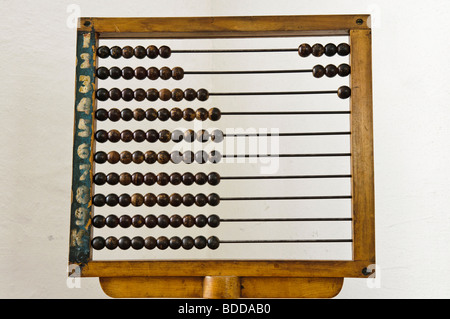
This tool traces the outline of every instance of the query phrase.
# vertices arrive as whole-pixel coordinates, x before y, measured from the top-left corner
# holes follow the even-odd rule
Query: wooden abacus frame
[[[98,277],[105,293],[113,297],[202,298],[259,298],[263,297],[276,298],[332,297],[338,294],[342,287],[344,277],[365,278],[373,273],[366,270],[375,263],[373,143],[371,45],[370,15],[330,15],[324,16],[193,17],[189,18],[80,18],[77,33],[77,55],[72,197],[70,229],[69,276]],[[93,261],[91,244],[92,191],[95,120],[94,115],[96,108],[95,90],[97,86],[95,69],[98,64],[96,53],[99,39],[104,38],[233,38],[256,37],[329,36],[346,35],[350,36],[351,54],[350,63],[352,70],[350,81],[351,144],[352,205],[353,259],[348,261],[290,261],[284,260],[258,261],[250,260],[216,261],[208,260],[174,261]]]

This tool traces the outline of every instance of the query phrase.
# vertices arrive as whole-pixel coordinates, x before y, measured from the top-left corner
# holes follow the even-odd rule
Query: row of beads
[[[324,46],[318,43],[311,46],[306,43],[304,43],[299,46],[298,50],[298,54],[302,57],[307,57],[311,55],[311,54],[316,57],[319,57],[325,54],[325,55],[329,57],[333,56],[337,54],[341,56],[347,56],[350,52],[350,46],[346,43],[342,43],[337,46],[334,44],[330,43]]]
[[[194,174],[188,172],[181,174],[176,172],[169,174],[162,172],[156,175],[150,172],[145,174],[139,173],[137,172],[132,174],[125,172],[120,174],[114,173],[105,174],[103,173],[96,173],[93,178],[94,183],[97,185],[103,185],[107,183],[110,185],[115,185],[119,184],[126,186],[132,184],[138,186],[144,184],[150,186],[156,184],[163,186],[170,184],[175,185],[183,184],[188,186],[195,183],[198,185],[203,185],[207,183],[214,186],[220,184],[220,175],[214,172],[207,174],[200,172],[194,175]]]
[[[209,119],[213,121],[218,121],[221,117],[221,111],[217,108],[212,108],[208,110],[201,108],[194,110],[191,108],[186,108],[183,110],[175,107],[170,110],[163,108],[159,109],[158,111],[152,108],[145,110],[138,108],[133,111],[127,107],[121,111],[117,108],[113,108],[108,111],[102,108],[98,109],[95,114],[97,120],[104,121],[108,119],[114,122],[121,120],[128,121],[132,119],[139,121],[146,119],[152,121],[158,119],[162,121],[166,121],[169,119],[176,121],[183,119],[187,121],[192,121],[195,119],[202,121]]]
[[[161,151],[157,153],[153,151],[148,151],[144,153],[140,151],[136,151],[132,153],[128,151],[124,151],[119,154],[117,151],[113,151],[106,153],[102,151],[96,152],[94,156],[94,161],[99,164],[107,163],[114,164],[120,162],[124,164],[129,164],[132,162],[138,164],[145,162],[149,164],[152,164],[157,162],[164,165],[170,161],[175,164],[183,162],[187,164],[193,163],[194,161],[200,164],[203,164],[207,162],[216,163],[220,162],[222,156],[220,152],[214,150],[208,153],[202,150],[195,153],[191,151],[186,151],[182,153],[179,151],[174,151],[169,154],[167,151]]]
[[[108,215],[106,218],[101,215],[96,215],[92,220],[92,225],[96,228],[102,228],[106,226],[112,228],[119,226],[123,228],[128,228],[131,226],[138,228],[145,226],[149,228],[154,228],[157,226],[161,228],[166,228],[170,226],[174,228],[178,228],[182,225],[188,228],[195,226],[201,228],[207,225],[213,228],[220,226],[220,220],[219,216],[215,215],[206,216],[201,214],[195,217],[189,214],[182,217],[176,214],[169,217],[166,215],[160,215],[157,217],[151,214],[144,217],[141,215],[136,215],[132,217],[128,215],[123,215],[119,217],[115,215]]]
[[[117,79],[122,78],[128,80],[135,78],[139,80],[143,80],[147,78],[151,80],[158,80],[156,79],[168,80],[172,78],[175,80],[180,80],[184,78],[184,70],[180,67],[175,67],[171,69],[168,67],[163,67],[159,69],[156,67],[151,67],[147,69],[141,66],[137,67],[134,69],[128,66],[121,68],[114,66],[109,69],[105,67],[100,67],[96,70],[96,74],[99,79],[104,80],[108,78]]]
[[[159,132],[153,129],[151,129],[146,132],[139,129],[133,132],[129,130],[120,131],[113,129],[108,132],[105,130],[98,130],[95,134],[95,138],[97,142],[102,143],[109,141],[115,143],[120,141],[125,142],[135,141],[140,143],[146,140],[151,143],[154,143],[158,141],[166,143],[172,140],[173,142],[178,143],[184,140],[191,143],[196,140],[203,143],[207,142],[210,138],[214,142],[219,143],[223,141],[224,135],[221,130],[215,130],[210,133],[206,130],[203,129],[196,132],[190,129],[186,130],[184,133],[180,130],[175,130],[172,132],[164,129]]]
[[[96,250],[100,250],[106,247],[108,249],[112,250],[118,247],[123,250],[129,249],[131,247],[137,250],[144,248],[144,247],[150,250],[156,248],[163,250],[167,249],[169,247],[172,249],[178,249],[182,247],[187,250],[194,248],[201,249],[207,247],[211,249],[217,249],[220,244],[218,237],[212,236],[207,239],[203,236],[199,236],[194,239],[193,237],[187,236],[182,239],[176,236],[169,238],[161,236],[156,239],[150,236],[145,238],[145,239],[139,236],[134,237],[131,239],[126,236],[120,237],[118,240],[115,236],[110,236],[105,239],[102,237],[95,237],[91,243],[92,247]]]
[[[338,66],[337,66],[330,64],[325,67],[321,65],[317,65],[313,67],[312,72],[313,76],[317,78],[321,78],[325,75],[330,78],[334,77],[338,75],[342,77],[348,76],[350,74],[351,70],[350,66],[347,64],[342,64]]]
[[[180,206],[182,204],[185,206],[191,206],[194,204],[200,207],[202,207],[208,204],[212,206],[217,206],[220,202],[220,198],[218,194],[212,193],[208,195],[202,194],[201,193],[196,195],[189,194],[181,195],[177,193],[169,195],[164,193],[157,195],[150,193],[144,195],[140,194],[134,194],[130,196],[129,194],[123,194],[119,195],[115,194],[109,194],[106,196],[102,194],[97,194],[93,196],[92,202],[94,206],[101,207],[106,205],[113,207],[119,205],[123,207],[129,206],[130,204],[137,207],[144,205],[151,207],[157,204],[164,207],[169,205],[176,207]]]
[[[158,48],[152,44],[146,48],[140,45],[133,48],[130,46],[126,46],[122,48],[118,46],[114,46],[110,48],[106,46],[100,46],[97,50],[97,56],[103,59],[110,57],[117,59],[122,57],[128,59],[134,57],[141,59],[147,57],[153,59],[157,58],[159,56],[163,58],[169,58],[171,55],[171,49],[167,46],[162,46]]]
[[[137,101],[143,101],[146,99],[150,101],[155,101],[159,99],[162,101],[167,101],[171,100],[178,102],[183,100],[192,101],[196,99],[200,101],[206,101],[209,97],[209,92],[205,89],[200,89],[196,91],[193,89],[187,89],[184,91],[178,88],[171,90],[165,88],[158,91],[157,89],[153,88],[146,90],[140,88],[133,90],[129,88],[126,88],[122,90],[115,88],[108,90],[104,88],[101,88],[96,91],[96,98],[100,101],[106,101],[109,99],[116,101],[122,99],[125,101],[132,101],[133,99]]]

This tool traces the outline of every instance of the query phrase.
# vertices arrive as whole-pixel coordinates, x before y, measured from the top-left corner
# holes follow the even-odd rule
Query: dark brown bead
[[[172,74],[172,72],[170,68],[168,67],[162,67],[159,71],[159,75],[162,80],[167,80],[171,78]]]
[[[191,194],[188,193],[183,196],[183,204],[186,206],[192,206],[195,202],[195,196]]]
[[[312,50],[311,52],[313,56],[318,57],[322,56],[323,55],[325,50],[322,44],[317,43],[312,46]]]
[[[146,138],[148,142],[152,143],[156,142],[159,138],[159,134],[156,130],[152,129],[151,129],[146,132]]]
[[[145,222],[145,220],[143,216],[139,215],[136,215],[132,217],[132,225],[137,228],[144,226]]]
[[[125,250],[129,249],[131,246],[131,239],[129,237],[125,236],[121,237],[119,239],[118,245],[120,249]]]
[[[180,67],[174,67],[172,70],[172,78],[175,80],[180,80],[184,78],[184,70]]]
[[[200,150],[195,153],[195,161],[200,164],[203,164],[207,162],[208,160],[208,155],[206,151]]]
[[[134,55],[134,51],[132,47],[130,46],[126,46],[122,48],[122,56],[127,59],[132,58]]]
[[[203,185],[207,183],[208,178],[206,174],[201,172],[200,172],[195,175],[195,183],[199,185]]]
[[[170,90],[168,89],[161,89],[159,92],[159,98],[163,101],[167,101],[171,99],[172,98],[172,94]]]
[[[136,108],[133,112],[133,116],[136,121],[141,121],[145,119],[146,117],[145,111],[144,110],[140,108]]]
[[[189,250],[193,248],[194,246],[194,240],[193,238],[189,236],[185,236],[182,240],[182,247],[187,250]]]
[[[172,163],[177,164],[181,163],[183,160],[183,154],[179,151],[172,151],[170,155],[170,159]]]
[[[107,158],[108,163],[113,164],[114,164],[118,163],[120,159],[120,155],[116,151],[112,151],[108,153]]]
[[[209,132],[206,130],[202,129],[197,132],[197,140],[202,143],[204,143],[208,141],[210,136]]]
[[[335,77],[338,73],[338,68],[334,65],[330,64],[325,67],[325,75],[330,78]]]
[[[224,137],[224,135],[222,131],[220,130],[214,130],[211,134],[211,140],[216,143],[219,143],[223,141]]]
[[[102,237],[98,237],[100,236],[93,238],[91,244],[93,249],[98,250],[100,250],[104,248],[105,246],[105,239]]]
[[[221,117],[221,111],[217,108],[212,108],[208,111],[210,120],[214,121],[218,121]]]
[[[171,55],[171,49],[167,46],[161,46],[159,49],[159,55],[163,58],[169,58]]]
[[[129,130],[126,130],[122,131],[120,135],[120,139],[124,142],[129,142],[133,140],[133,135],[131,131]]]
[[[127,66],[121,70],[121,74],[124,79],[129,80],[133,78],[134,76],[134,71],[131,67]]]
[[[103,59],[109,57],[110,55],[110,51],[108,47],[106,46],[101,46],[97,49],[97,53],[98,57]]]
[[[304,43],[299,46],[298,51],[299,56],[303,57],[307,57],[312,53],[312,49],[310,45],[306,43]]]
[[[190,88],[189,88],[184,91],[184,98],[188,101],[192,101],[196,99],[197,97],[197,93],[194,89]]]
[[[111,121],[115,122],[120,120],[121,116],[120,110],[116,108],[113,108],[108,111],[108,116]]]
[[[104,143],[108,141],[108,132],[107,132],[104,130],[98,130],[95,134],[95,140],[100,143]]]
[[[113,88],[109,90],[109,98],[114,101],[117,101],[121,99],[122,95],[120,89],[117,88]]]
[[[194,244],[197,249],[202,249],[206,247],[207,243],[207,241],[205,237],[203,236],[199,236],[195,238],[194,243]]]
[[[121,57],[122,57],[122,49],[118,46],[113,46],[112,48],[111,46],[110,52],[110,56],[115,59],[117,59]]]
[[[170,198],[168,194],[163,193],[158,195],[157,196],[157,204],[160,206],[164,207],[170,204]]]
[[[191,173],[187,172],[182,175],[182,181],[184,185],[192,185],[195,181],[195,176]]]
[[[200,228],[201,228],[207,225],[207,217],[204,215],[200,214],[195,217],[195,225]]]
[[[144,175],[144,183],[149,186],[154,185],[156,182],[156,175],[153,173],[149,172]]]
[[[197,99],[200,101],[204,101],[208,100],[209,96],[209,92],[205,89],[199,89],[197,92]]]
[[[219,163],[221,161],[222,157],[221,153],[218,151],[214,150],[210,152],[209,157],[209,161],[214,164],[217,163]]]
[[[158,249],[163,250],[167,249],[169,246],[170,242],[168,238],[164,236],[159,236],[157,240],[157,245]]]
[[[120,178],[118,174],[116,173],[110,173],[106,176],[107,182],[110,185],[117,185],[119,182]]]
[[[351,72],[351,67],[347,64],[342,64],[338,66],[338,72],[339,76],[343,77],[348,76]]]
[[[219,226],[220,224],[220,217],[216,215],[213,214],[208,217],[208,225],[213,228],[215,228]]]
[[[208,120],[209,114],[207,110],[203,108],[200,108],[196,110],[196,119],[202,121]]]
[[[182,203],[182,197],[181,195],[177,193],[174,193],[170,195],[170,205],[176,207],[180,206]]]
[[[144,247],[145,243],[144,239],[143,238],[139,236],[135,236],[131,241],[131,247],[136,250],[142,249]]]
[[[122,71],[119,67],[115,66],[114,66],[109,69],[109,74],[111,78],[116,80],[122,77]]]
[[[185,151],[183,154],[183,162],[187,164],[190,164],[194,162],[195,158],[195,154],[191,151]]]
[[[324,47],[325,51],[324,50],[325,55],[329,57],[334,56],[337,52],[337,48],[335,44],[329,43]]]
[[[138,142],[139,143],[145,141],[146,137],[146,132],[145,132],[142,130],[138,129],[133,132],[133,137],[134,141]]]
[[[145,223],[146,227],[151,228],[153,228],[157,226],[157,221],[158,221],[155,215],[151,214],[145,217]]]
[[[143,184],[144,182],[144,175],[141,173],[133,173],[131,176],[131,181],[133,184],[138,186]]]
[[[146,96],[146,91],[144,90],[145,89],[139,88],[134,91],[134,99],[137,101],[141,101],[145,100]]]
[[[313,67],[312,72],[313,76],[316,78],[320,78],[324,76],[326,71],[324,67],[321,65],[317,65]]]
[[[144,159],[146,163],[151,164],[155,163],[157,160],[157,154],[153,151],[147,151],[144,155]]]
[[[163,164],[165,164],[169,162],[170,160],[170,156],[168,152],[164,151],[160,151],[157,156],[157,159],[158,163]]]
[[[183,119],[187,121],[192,121],[194,120],[196,116],[196,112],[192,109],[191,108],[187,108],[183,110]]]
[[[148,58],[153,59],[157,58],[159,54],[159,51],[157,47],[153,45],[151,45],[147,47],[146,52]]]
[[[195,196],[195,204],[200,207],[201,207],[205,206],[208,202],[208,199],[206,195],[200,193]]]
[[[145,113],[146,117],[147,120],[152,121],[156,120],[158,116],[157,113],[157,112],[154,108],[150,108],[148,109],[147,109]]]
[[[108,194],[105,198],[105,202],[107,206],[113,207],[117,205],[118,205],[119,198],[118,197],[116,194]]]
[[[152,194],[153,193],[149,193],[144,196],[144,204],[149,207],[155,206],[157,202],[157,198],[156,195]]]
[[[129,206],[131,203],[131,196],[127,194],[121,194],[119,197],[119,205],[123,207]]]
[[[159,77],[159,69],[155,67],[151,67],[147,69],[147,77],[151,80],[157,80]]]
[[[106,175],[103,173],[97,173],[93,176],[93,180],[96,185],[104,185],[106,182]]]
[[[159,96],[159,92],[155,88],[151,88],[146,91],[146,96],[147,100],[151,101],[155,101],[158,100]]]
[[[193,129],[189,129],[185,131],[184,136],[184,140],[191,143],[195,141],[197,136],[195,131],[191,130]]]
[[[220,175],[218,173],[214,172],[208,174],[208,182],[209,184],[214,186],[219,184],[220,182]]]
[[[105,247],[110,250],[116,249],[118,246],[118,240],[117,238],[113,236],[110,236],[106,238],[105,243]]]
[[[139,59],[142,59],[146,57],[147,55],[147,51],[144,47],[139,45],[134,48],[134,56]]]
[[[157,175],[157,183],[160,185],[164,186],[168,184],[170,180],[169,174],[162,172],[158,174]]]
[[[119,219],[119,223],[122,228],[129,228],[131,226],[132,220],[130,216],[126,215],[121,215]]]
[[[98,69],[97,67],[96,74],[97,78],[104,80],[108,78],[109,76],[109,70],[105,67],[99,67]]]
[[[177,88],[176,88],[172,90],[172,100],[176,102],[178,102],[182,100],[183,100],[184,96],[183,91],[181,89]]]
[[[162,109],[158,110],[157,115],[158,113],[158,119],[162,121],[167,121],[170,117],[170,112],[169,110],[165,108],[160,108]]]
[[[220,202],[220,197],[219,195],[215,193],[212,193],[208,195],[208,204],[212,206],[217,206]]]
[[[94,161],[97,163],[102,164],[106,162],[107,160],[107,154],[105,152],[99,151],[100,152],[96,152],[94,156]]]
[[[175,214],[170,217],[170,226],[176,228],[180,227],[182,225],[183,221],[182,217],[178,215]]]
[[[95,114],[95,118],[100,121],[104,121],[108,119],[108,111],[104,110],[106,109],[101,108],[97,110]]]
[[[170,220],[168,216],[166,215],[159,215],[157,221],[158,219],[158,226],[162,228],[167,228],[170,224]]]
[[[145,248],[151,250],[155,248],[157,244],[157,242],[155,238],[151,236],[149,236],[145,238],[144,243]]]
[[[181,109],[177,108],[172,108],[170,112],[170,116],[173,121],[178,121],[182,119],[183,115],[183,113]]]
[[[92,201],[94,206],[101,207],[105,205],[106,203],[106,197],[102,194],[96,194],[95,196],[94,194]]]
[[[340,56],[346,56],[350,54],[350,45],[349,45],[346,43],[342,43],[337,46],[337,54]]]
[[[181,247],[182,243],[182,242],[181,238],[180,238],[176,236],[170,238],[169,244],[172,249],[179,249]]]
[[[184,138],[184,133],[182,131],[178,130],[174,130],[171,134],[171,138],[173,142],[177,143],[181,142]]]
[[[131,174],[124,172],[126,173],[121,173],[119,179],[120,184],[123,185],[127,185],[131,184]]]
[[[118,226],[119,224],[119,218],[115,215],[108,215],[105,220],[105,222],[106,226],[110,228],[114,228]]]
[[[346,99],[350,97],[351,95],[351,89],[347,86],[342,86],[338,89],[337,93],[339,98],[344,99]]]
[[[216,236],[212,236],[208,238],[207,242],[208,248],[215,250],[216,249],[220,246],[220,241]]]
[[[171,132],[168,130],[167,130],[164,129],[159,132],[159,140],[164,143],[166,143],[170,141],[171,139]]]
[[[140,151],[134,151],[132,155],[132,159],[133,163],[139,164],[143,162],[145,157],[144,158],[144,153],[143,153]]]
[[[194,226],[195,224],[195,220],[194,216],[193,216],[189,214],[184,216],[182,221],[184,226],[189,228]]]
[[[124,88],[121,93],[122,97],[123,100],[128,102],[133,100],[134,96],[134,92],[133,90],[129,88]]]
[[[120,162],[124,164],[128,164],[132,162],[132,154],[128,151],[124,151],[120,153]]]
[[[125,121],[131,121],[129,120],[133,119],[133,113],[131,109],[127,108],[126,108],[121,111],[121,118]]]
[[[144,196],[141,194],[136,193],[131,196],[131,204],[134,206],[142,206],[144,203]]]
[[[108,90],[104,89],[105,88],[101,88],[96,91],[96,98],[100,101],[105,101],[109,99],[109,95]]]
[[[147,70],[143,67],[140,66],[140,67],[135,68],[134,73],[135,78],[139,80],[143,80],[143,79],[147,78]]]
[[[175,172],[170,175],[170,183],[173,185],[179,185],[181,183],[182,179],[182,177],[180,173]]]
[[[120,141],[120,132],[117,130],[113,129],[108,132],[108,140],[111,142],[115,143],[119,141]]]

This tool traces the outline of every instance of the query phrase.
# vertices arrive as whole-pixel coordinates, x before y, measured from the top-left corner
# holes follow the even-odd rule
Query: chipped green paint
[[[72,194],[70,230],[69,257],[69,262],[79,264],[88,262],[91,258],[90,241],[91,237],[92,191],[93,146],[93,141],[95,90],[95,56],[96,36],[94,31],[90,32],[84,32],[78,31],[77,36],[77,54],[76,77],[75,108],[75,117],[73,155]]]

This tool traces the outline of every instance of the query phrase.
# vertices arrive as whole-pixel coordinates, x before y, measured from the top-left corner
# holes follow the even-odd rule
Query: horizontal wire
[[[277,176],[224,176],[219,178],[222,180],[232,180],[253,179],[314,179],[325,178],[323,179],[330,178],[350,178],[353,176],[349,175],[279,175]]]
[[[342,195],[344,196],[338,195],[340,196],[293,196],[271,197],[226,197],[219,199],[222,201],[237,201],[258,200],[305,200],[326,199],[350,199],[353,197],[350,195]]]
[[[221,245],[223,242],[224,244],[229,243],[240,243],[238,244],[247,243],[349,243],[354,241],[351,239],[319,239],[311,240],[313,239],[309,240],[220,240]]]
[[[320,221],[352,221],[352,218],[244,218],[242,219],[220,219],[220,222],[283,222],[302,221],[300,222],[309,221],[313,222]]]
[[[314,70],[310,69],[298,69],[296,70],[252,70],[230,71],[184,71],[185,76],[186,75],[199,75],[218,74],[266,74],[287,73],[310,73]]]
[[[351,114],[351,112],[349,111],[289,111],[283,112],[271,111],[265,112],[257,111],[255,112],[221,112],[221,115],[253,115],[322,115],[343,114]]]
[[[349,135],[352,133],[350,132],[294,132],[292,133],[225,133],[224,132],[223,137],[258,137],[263,136],[261,137],[270,136],[307,136],[340,135]]]
[[[320,153],[322,154],[316,153],[318,154],[225,154],[221,156],[224,158],[250,158],[277,157],[281,157],[279,158],[288,157],[342,157],[351,156],[351,153]]]
[[[242,96],[267,95],[302,95],[323,94],[335,94],[339,93],[335,90],[329,90],[327,91],[296,91],[264,92],[210,92],[209,95],[212,96]]]
[[[200,49],[194,50],[196,49],[190,50],[171,50],[171,53],[242,53],[257,52],[255,53],[262,52],[297,52],[299,48],[273,48],[271,49],[204,49],[198,50]]]

